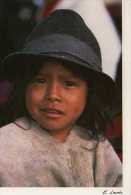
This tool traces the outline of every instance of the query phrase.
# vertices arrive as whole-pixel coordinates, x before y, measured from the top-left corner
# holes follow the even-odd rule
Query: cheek
[[[42,97],[42,95],[41,90],[36,89],[34,90],[33,88],[29,87],[28,89],[27,87],[26,94],[26,103],[27,109],[33,109],[35,106],[36,105],[38,104]]]
[[[83,111],[86,105],[87,101],[87,89],[83,89],[85,90],[80,90],[79,93],[76,94],[75,92],[72,96],[68,97],[70,102],[70,106],[67,107],[71,110],[71,112],[75,114],[75,113],[77,114],[81,114]]]

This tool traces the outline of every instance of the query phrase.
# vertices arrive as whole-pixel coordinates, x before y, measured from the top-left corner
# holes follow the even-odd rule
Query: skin
[[[59,140],[63,142],[68,135],[72,127],[82,113],[85,107],[87,99],[87,95],[88,89],[86,81],[83,80],[77,76],[72,72],[68,69],[63,66],[62,62],[53,61],[49,61],[44,63],[41,68],[39,72],[32,80],[27,86],[26,95],[26,106],[28,111],[32,117],[41,127],[45,129],[54,137]]]

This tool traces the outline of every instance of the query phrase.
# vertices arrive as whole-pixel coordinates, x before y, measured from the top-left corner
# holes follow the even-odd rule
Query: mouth
[[[43,112],[46,117],[51,118],[58,118],[62,116],[63,114],[64,116],[64,112],[62,110],[51,108],[41,108],[40,111]]]

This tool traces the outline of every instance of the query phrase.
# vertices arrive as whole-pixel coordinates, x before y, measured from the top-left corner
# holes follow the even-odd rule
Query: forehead
[[[37,60],[32,62],[33,66],[32,65],[28,68],[27,73],[25,76],[28,75],[27,78],[27,80],[30,80],[40,74],[44,74],[48,72],[49,73],[58,73],[58,72],[62,74],[67,75],[67,74],[78,78],[85,81],[89,81],[88,80],[89,75],[87,69],[82,66],[81,65],[70,62],[63,60],[53,58],[49,58],[41,59],[38,61],[38,57]]]
[[[65,75],[76,76],[75,71],[74,72],[71,68],[71,65],[61,61],[54,60],[51,60],[47,61],[41,64],[41,66],[39,70],[38,74],[50,74],[48,73],[55,74],[61,74]]]

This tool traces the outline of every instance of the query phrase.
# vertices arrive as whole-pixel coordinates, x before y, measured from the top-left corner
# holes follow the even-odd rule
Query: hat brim
[[[6,79],[11,78],[12,81],[15,74],[19,75],[24,74],[24,67],[31,63],[29,62],[32,61],[36,60],[35,62],[44,60],[46,58],[53,58],[58,59],[80,65],[80,66],[85,67],[86,70],[90,76],[90,79],[94,82],[92,83],[96,83],[96,89],[99,90],[99,94],[101,94],[101,98],[104,102],[109,103],[116,90],[115,82],[113,81],[111,77],[110,77],[106,74],[102,72],[100,72],[93,70],[89,67],[92,67],[85,62],[75,56],[65,53],[46,53],[38,54],[40,53],[18,52],[14,52],[6,57],[3,61],[2,64],[2,71],[4,72],[3,74],[5,75]],[[23,60],[28,63],[23,63]]]

